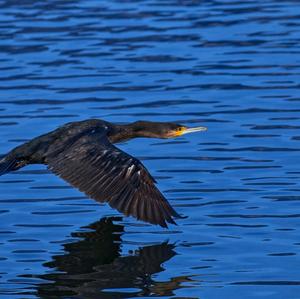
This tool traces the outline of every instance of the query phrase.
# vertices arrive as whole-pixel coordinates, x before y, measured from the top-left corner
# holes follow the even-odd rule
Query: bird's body
[[[172,123],[163,123],[139,121],[128,125],[116,125],[99,119],[91,119],[83,121],[69,123],[51,132],[33,139],[15,148],[0,160],[0,175],[16,170],[29,164],[45,164],[53,172],[94,199],[101,202],[107,202],[113,207],[127,216],[131,215],[141,220],[167,227],[166,222],[175,223],[172,217],[180,217],[156,187],[154,179],[140,161],[117,148],[112,144],[137,137],[169,138],[179,136],[185,133],[204,130],[204,127],[189,129],[183,126]]]

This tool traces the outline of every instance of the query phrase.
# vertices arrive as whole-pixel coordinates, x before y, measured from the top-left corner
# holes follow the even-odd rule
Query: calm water
[[[299,161],[300,143],[300,1],[235,1],[231,0],[209,1],[183,1],[161,0],[137,1],[98,1],[94,0],[64,1],[18,1],[2,0],[0,8],[0,155],[24,141],[53,129],[66,122],[95,117],[114,122],[124,123],[139,120],[174,121],[189,125],[204,125],[210,128],[206,133],[189,135],[175,140],[141,139],[122,144],[121,148],[141,159],[158,181],[159,187],[179,213],[188,216],[167,230],[123,217],[106,205],[97,204],[39,165],[28,167],[0,178],[0,298],[149,298],[242,298],[300,299],[300,287],[300,204]]]

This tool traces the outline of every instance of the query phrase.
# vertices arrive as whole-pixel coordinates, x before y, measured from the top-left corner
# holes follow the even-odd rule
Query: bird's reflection
[[[52,261],[44,264],[48,268],[56,268],[56,273],[46,274],[38,277],[48,281],[46,283],[42,283],[37,286],[38,295],[43,298],[87,298],[119,298],[138,297],[150,295],[160,295],[168,296],[173,295],[173,290],[179,288],[181,282],[189,280],[187,277],[176,277],[164,282],[157,282],[153,280],[152,275],[161,272],[163,269],[161,264],[169,260],[176,254],[174,251],[174,245],[166,242],[156,245],[142,247],[134,253],[125,256],[121,256],[121,236],[124,231],[124,226],[112,222],[117,218],[104,218],[88,226],[91,230],[87,232],[76,232],[71,236],[80,238],[76,242],[65,244],[64,247],[66,253],[63,255],[54,256]]]

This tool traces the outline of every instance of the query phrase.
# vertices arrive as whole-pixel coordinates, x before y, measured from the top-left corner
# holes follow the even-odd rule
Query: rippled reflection
[[[65,296],[71,297],[90,298],[128,298],[129,293],[131,297],[137,297],[153,295],[170,296],[173,294],[173,290],[180,288],[180,282],[189,281],[188,277],[174,277],[172,280],[160,282],[156,281],[153,275],[164,270],[162,264],[170,259],[176,254],[174,250],[175,245],[165,242],[155,245],[141,247],[134,252],[130,252],[126,255],[121,255],[121,247],[122,242],[121,237],[124,231],[124,226],[119,224],[114,224],[112,220],[121,220],[117,218],[102,218],[102,219],[86,227],[84,227],[85,231],[72,233],[72,237],[77,238],[76,242],[67,243],[63,245],[66,254],[54,256],[51,262],[44,263],[44,266],[52,269],[55,272],[39,276],[39,278],[50,282],[38,284],[37,289],[38,295],[44,298],[65,298]]]

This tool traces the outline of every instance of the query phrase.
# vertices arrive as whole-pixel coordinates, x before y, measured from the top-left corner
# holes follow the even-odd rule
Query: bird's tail
[[[17,160],[13,158],[8,158],[10,157],[6,156],[1,159],[0,160],[0,176],[5,174],[13,170],[15,170],[17,164]]]

